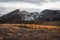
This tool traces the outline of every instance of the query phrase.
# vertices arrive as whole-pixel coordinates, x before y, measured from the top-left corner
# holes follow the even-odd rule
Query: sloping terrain
[[[8,14],[4,15],[1,17],[0,18],[0,40],[60,40],[60,14],[59,10],[45,10],[42,12],[41,13],[43,14],[39,15],[41,14],[38,15],[34,13],[28,14],[28,12],[22,11],[22,12],[18,10],[16,10]],[[49,13],[49,14],[48,15],[48,13]]]
[[[15,23],[13,24],[17,23],[15,24],[20,23],[39,23],[47,21],[59,21],[60,19],[60,10],[44,10],[40,13],[36,12],[31,12],[21,11],[18,9],[15,10],[7,14],[0,17],[0,24],[3,23],[8,23],[12,24]]]

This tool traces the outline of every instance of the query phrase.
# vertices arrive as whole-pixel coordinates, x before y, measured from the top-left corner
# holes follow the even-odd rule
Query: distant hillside
[[[33,12],[30,13],[26,11],[21,11],[18,9],[15,10],[7,14],[2,16],[0,19],[1,19],[0,22],[1,23],[27,23],[25,22],[29,23],[33,23],[36,19],[37,20],[39,16],[39,13],[37,12],[31,13]]]
[[[47,21],[60,21],[60,10],[47,10],[47,9],[42,11],[41,13],[35,12],[33,12],[21,11],[18,9],[15,10],[7,14],[2,16],[0,19],[0,23],[37,23],[35,24],[40,23]]]
[[[47,22],[42,22],[41,25],[51,25],[56,26],[60,26],[60,21],[45,21]]]
[[[40,16],[41,16],[43,20],[48,21],[53,21],[60,20],[60,10],[51,10],[45,9],[47,10],[42,11]]]

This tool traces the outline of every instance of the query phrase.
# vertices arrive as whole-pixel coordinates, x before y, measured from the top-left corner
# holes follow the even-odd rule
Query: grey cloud
[[[5,12],[5,8],[0,7],[0,18],[3,14],[4,12],[5,14],[4,10]]]
[[[0,0],[0,2],[15,2],[13,1],[20,2],[24,2],[35,3],[41,3],[39,2],[43,3],[41,2],[47,2],[47,0]]]
[[[60,1],[60,0],[50,0],[51,2],[55,2]]]
[[[0,2],[23,2],[34,3],[39,4],[37,3],[42,3],[51,2],[55,2],[60,1],[60,0],[0,0]]]
[[[0,13],[3,13],[5,10],[5,8],[1,7],[0,8]]]
[[[2,14],[3,15],[8,13],[14,10],[14,8],[12,8],[0,7],[0,14]]]
[[[33,2],[34,3],[39,2],[43,2],[52,1],[50,2],[60,1],[60,0],[0,0],[0,2],[11,2],[15,1],[26,2]]]

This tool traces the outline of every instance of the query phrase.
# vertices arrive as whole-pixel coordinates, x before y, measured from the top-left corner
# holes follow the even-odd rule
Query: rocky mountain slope
[[[40,16],[42,16],[43,20],[52,21],[60,20],[60,10],[47,10],[49,9],[42,11]]]
[[[18,9],[15,10],[7,14],[2,16],[0,19],[0,23],[38,23],[46,21],[56,21],[60,20],[60,10],[44,10],[40,13],[36,12],[31,12],[21,11]]]
[[[25,11],[21,11],[18,9],[15,10],[7,14],[2,16],[0,19],[0,23],[20,23],[25,22],[29,22],[37,20],[39,16],[38,17],[39,13],[38,12],[30,13]]]

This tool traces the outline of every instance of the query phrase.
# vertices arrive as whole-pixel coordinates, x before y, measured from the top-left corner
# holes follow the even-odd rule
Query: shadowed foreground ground
[[[29,24],[0,24],[0,40],[60,40],[60,26],[53,26],[49,25],[51,26],[47,25],[41,25]]]

